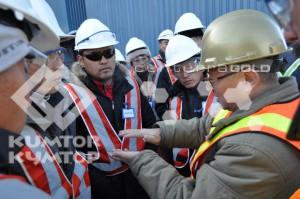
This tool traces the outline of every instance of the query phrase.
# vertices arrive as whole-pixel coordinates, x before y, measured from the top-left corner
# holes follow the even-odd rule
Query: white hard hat
[[[62,30],[60,27],[56,17],[53,11],[49,5],[45,0],[30,0],[32,4],[34,10],[36,11],[43,21],[46,21],[49,25],[55,32],[60,38],[61,40],[65,40],[75,38],[75,35],[68,35],[62,31]]]
[[[33,6],[30,0],[0,0],[0,8],[4,9],[5,10],[12,10],[14,13],[17,20],[21,21],[25,19],[32,23],[32,24],[36,24],[40,30],[37,33],[36,32],[31,40],[32,47],[33,46],[39,50],[44,51],[50,49],[55,48],[60,45],[59,44],[59,39],[55,32],[47,23],[48,22],[43,20],[39,15],[33,8]]]
[[[175,27],[174,35],[184,31],[196,29],[200,29],[204,28],[204,27],[201,21],[195,14],[191,13],[184,13],[177,21]]]
[[[174,35],[173,31],[169,29],[166,29],[162,31],[159,35],[157,39],[158,41],[161,40],[170,40]]]
[[[165,52],[166,58],[166,67],[169,67],[182,62],[200,53],[202,51],[201,50],[198,46],[191,38],[181,35],[176,35],[171,39],[170,39],[167,47]]]
[[[75,40],[75,50],[90,49],[101,48],[118,44],[115,34],[111,32],[109,28],[107,26],[97,19],[87,19],[81,24],[76,33]]]
[[[115,58],[116,56],[116,61],[122,62],[126,62],[125,58],[120,51],[120,50],[115,48],[115,56],[116,54]]]
[[[133,38],[130,38],[126,45],[125,50],[126,55],[127,55],[131,52],[137,49],[144,48],[148,48],[148,47],[144,41],[136,37],[131,37]]]
[[[125,49],[126,57],[126,58],[128,62],[131,62],[132,59],[140,55],[144,54],[149,56],[150,58],[151,56],[151,55],[150,51],[148,47],[144,41],[136,37],[131,37],[133,38],[130,38],[126,45]]]

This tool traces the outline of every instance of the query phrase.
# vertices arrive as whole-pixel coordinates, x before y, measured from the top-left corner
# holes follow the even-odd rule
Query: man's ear
[[[258,72],[252,70],[252,71],[245,72],[243,73],[245,78],[245,81],[249,82],[253,87],[257,85],[261,82],[261,78],[259,74],[258,73]]]

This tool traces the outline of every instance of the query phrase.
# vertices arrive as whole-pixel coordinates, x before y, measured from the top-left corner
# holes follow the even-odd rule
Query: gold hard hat
[[[287,50],[287,46],[285,42],[284,37],[277,23],[269,16],[261,12],[253,10],[239,10],[231,12],[220,17],[213,21],[207,28],[203,37],[202,46],[202,51],[200,67],[203,66],[207,69],[227,65],[240,63],[281,54]]]

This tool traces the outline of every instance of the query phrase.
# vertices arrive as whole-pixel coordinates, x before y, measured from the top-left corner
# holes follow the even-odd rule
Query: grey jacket
[[[205,162],[197,172],[195,179],[181,177],[174,168],[163,160],[156,154],[150,151],[144,151],[137,157],[129,163],[131,169],[133,173],[147,192],[152,198],[169,199],[202,198],[206,199],[235,198],[252,198],[259,199],[280,198],[287,199],[300,185],[300,152],[288,144],[276,138],[263,134],[249,132],[235,135],[221,139],[210,152],[206,157]],[[161,122],[158,123],[161,131],[161,145],[169,147],[188,147],[197,149],[204,140],[211,126],[212,117],[206,116],[200,119],[196,118],[189,120],[185,120],[179,121],[172,125]],[[287,102],[299,96],[298,88],[294,78],[282,78],[279,85],[261,95],[253,101],[251,108],[247,111],[236,111],[230,117],[223,120],[216,124],[216,131],[240,119],[253,113],[267,105],[276,103]]]

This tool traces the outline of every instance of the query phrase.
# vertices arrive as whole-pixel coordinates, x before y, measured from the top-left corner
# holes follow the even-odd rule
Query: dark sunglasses
[[[105,50],[101,52],[97,51],[93,52],[91,52],[87,54],[82,53],[82,57],[83,56],[90,60],[91,61],[99,61],[101,60],[103,56],[107,59],[110,59],[115,54],[115,50],[114,48],[110,48],[110,49]]]

